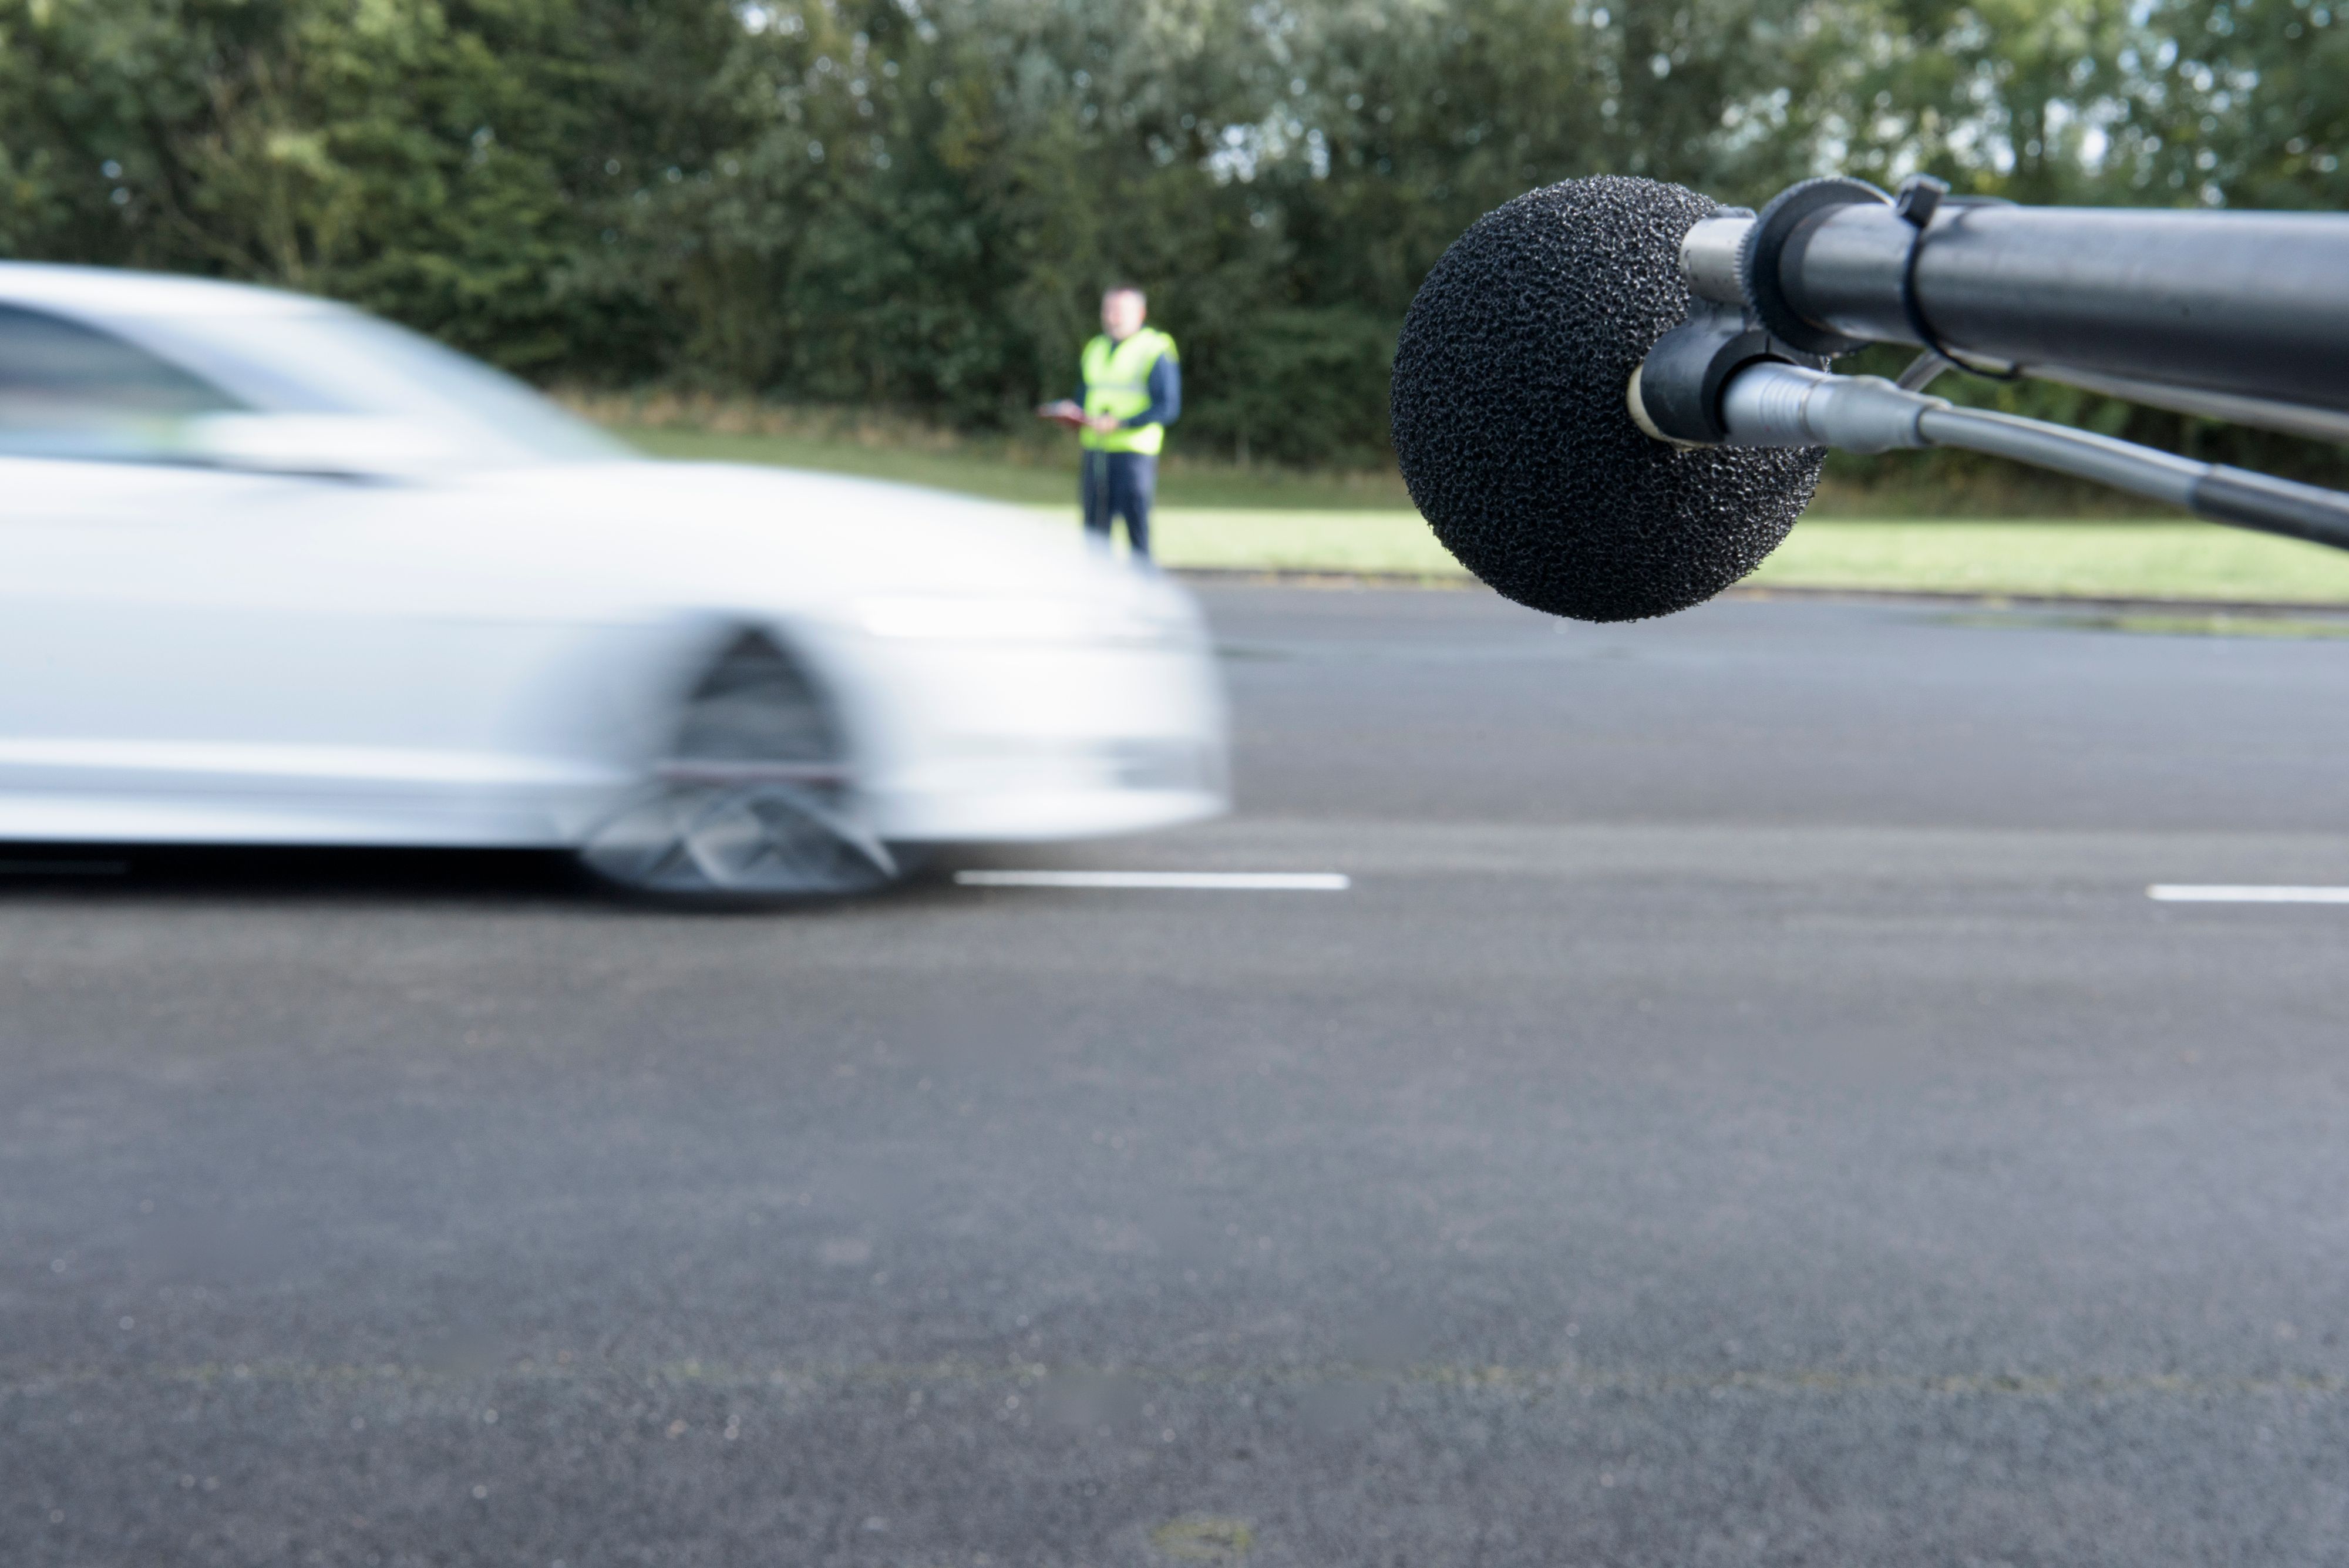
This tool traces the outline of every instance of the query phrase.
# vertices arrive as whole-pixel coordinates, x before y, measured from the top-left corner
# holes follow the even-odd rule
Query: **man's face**
[[[1114,340],[1122,341],[1141,328],[1144,319],[1145,308],[1143,296],[1132,291],[1112,291],[1103,296],[1101,318],[1106,334]]]

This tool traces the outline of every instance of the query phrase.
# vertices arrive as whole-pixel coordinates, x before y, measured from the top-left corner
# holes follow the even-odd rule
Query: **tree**
[[[1529,187],[1581,172],[1646,173],[1751,204],[1805,174],[1841,169],[1887,183],[1924,169],[1969,192],[2025,200],[2337,207],[2349,196],[2349,31],[2317,0],[0,0],[0,253],[212,273],[349,297],[538,378],[622,384],[657,379],[825,402],[893,405],[963,426],[1001,425],[1065,388],[1106,284],[1139,281],[1185,351],[1187,443],[1254,460],[1350,463],[1383,453],[1386,369],[1397,325],[1424,272],[1474,218]],[[2039,387],[1973,383],[1955,394],[2308,473],[2337,469],[2338,455]]]

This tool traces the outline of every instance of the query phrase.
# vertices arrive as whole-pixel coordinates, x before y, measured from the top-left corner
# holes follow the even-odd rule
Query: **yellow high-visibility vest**
[[[1104,335],[1095,337],[1086,347],[1081,357],[1081,373],[1086,390],[1084,412],[1126,420],[1143,412],[1151,403],[1147,379],[1161,356],[1177,356],[1172,337],[1145,326],[1118,344]],[[1081,445],[1086,449],[1116,452],[1159,453],[1164,438],[1164,425],[1155,423],[1102,431],[1087,430],[1081,433]]]

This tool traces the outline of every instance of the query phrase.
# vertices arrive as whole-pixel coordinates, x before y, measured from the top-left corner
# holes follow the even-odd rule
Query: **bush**
[[[398,318],[542,380],[609,389],[649,384],[800,403],[890,407],[962,430],[1012,430],[1036,400],[1066,392],[1104,285],[1139,280],[1184,351],[1188,410],[1179,441],[1245,462],[1371,463],[1386,456],[1385,384],[1395,329],[1420,277],[1469,221],[1526,187],[1578,173],[1644,172],[1750,203],[1827,162],[1880,179],[1923,165],[1970,191],[2038,200],[2338,206],[2349,196],[2349,22],[2312,3],[2246,7],[2211,0],[2000,0],[1918,7],[1866,0],[0,0],[0,254],[202,272],[336,295]],[[2303,474],[2342,474],[2342,453],[2120,408],[2055,389],[1974,385],[1965,395]],[[1946,475],[1981,465],[1936,456]]]

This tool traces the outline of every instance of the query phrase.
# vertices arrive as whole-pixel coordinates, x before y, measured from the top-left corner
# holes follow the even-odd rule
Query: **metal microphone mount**
[[[1692,294],[1688,319],[1656,342],[1626,388],[1629,412],[1645,434],[1676,447],[1821,447],[1863,453],[1939,446],[1981,452],[2099,483],[2217,521],[2349,550],[2349,495],[2170,453],[2045,421],[1956,406],[1921,392],[1923,385],[1951,366],[2005,378],[2033,374],[2161,407],[2334,440],[2349,440],[2349,414],[2332,409],[2059,367],[1983,367],[1965,362],[1932,333],[1913,294],[1918,249],[1943,199],[1936,187],[1895,205],[1881,192],[1855,180],[1816,180],[1791,188],[1757,216],[1744,209],[1720,213],[1695,224],[1682,242],[1681,268]],[[1819,327],[1788,305],[1780,255],[1820,214],[1864,203],[1889,207],[1909,236],[1898,270],[1899,331],[1879,340],[1923,342],[1925,350],[1898,385],[1879,378],[1829,375],[1826,357],[1863,346],[1863,341]]]

